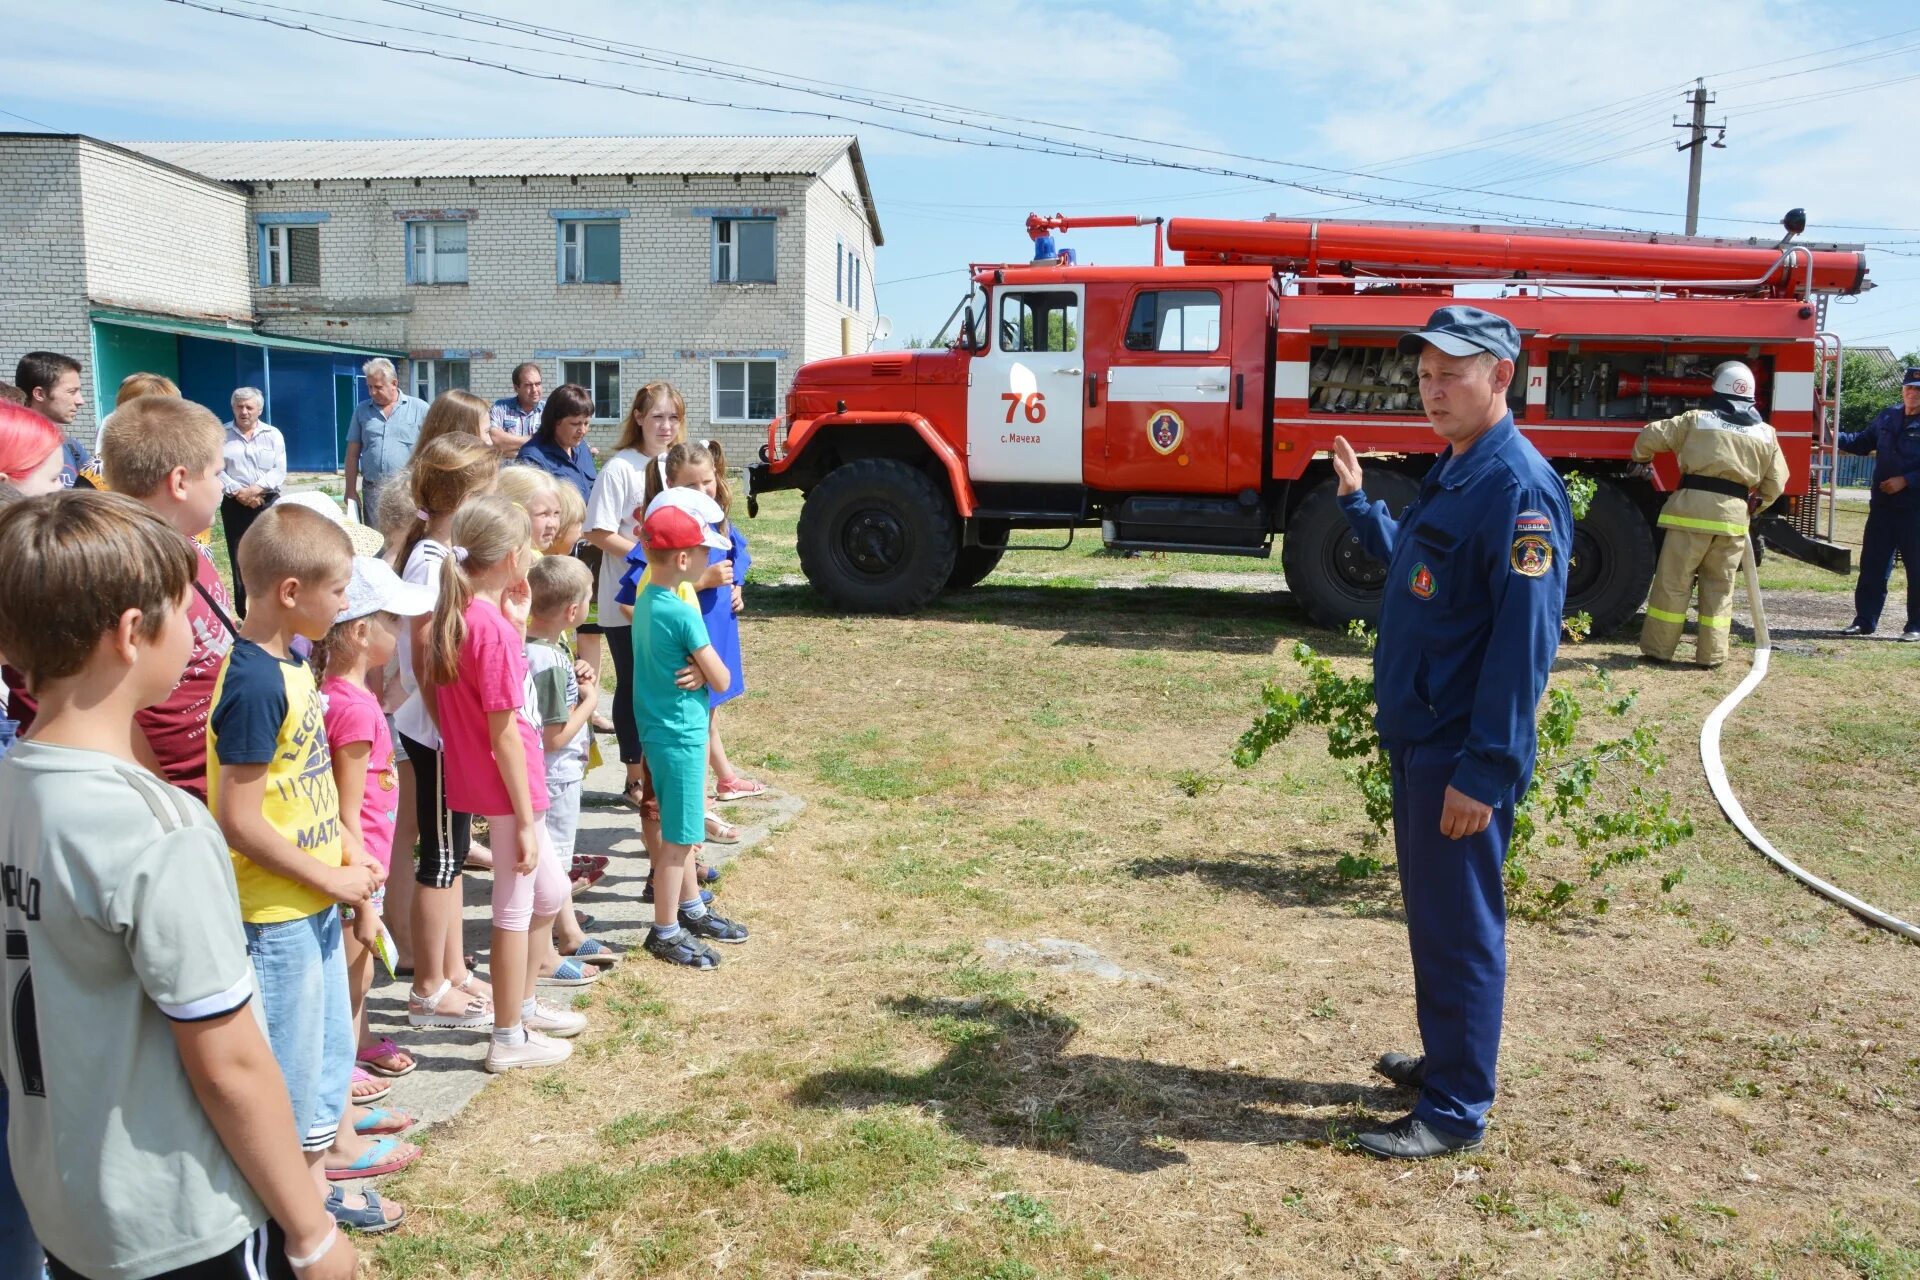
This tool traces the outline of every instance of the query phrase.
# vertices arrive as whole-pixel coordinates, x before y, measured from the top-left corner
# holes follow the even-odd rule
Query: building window
[[[724,283],[774,283],[776,279],[776,222],[771,219],[739,219],[717,218],[713,225],[713,280]]]
[[[852,256],[851,261],[851,308],[857,313],[861,310],[862,294],[862,260],[857,256]]]
[[[429,402],[448,390],[468,390],[470,385],[470,361],[465,359],[412,360],[414,395]]]
[[[618,417],[622,412],[620,400],[620,365],[618,360],[563,360],[560,367],[562,383],[571,383],[584,387],[591,393],[594,405],[593,416],[595,420],[606,421]]]
[[[835,302],[840,303],[844,301],[844,281],[846,261],[844,241],[836,240],[836,249]]]
[[[722,360],[714,362],[712,419],[716,422],[754,423],[771,421],[778,413],[776,387],[777,361],[757,360]]]
[[[408,284],[463,284],[468,282],[468,230],[465,222],[410,222],[406,224],[408,251]]]
[[[620,225],[618,221],[580,221],[566,220],[559,223],[559,279],[561,283],[619,283],[621,278],[620,265]]]
[[[319,254],[319,227],[315,225],[268,224],[261,227],[261,283],[267,285],[318,285],[320,281]]]

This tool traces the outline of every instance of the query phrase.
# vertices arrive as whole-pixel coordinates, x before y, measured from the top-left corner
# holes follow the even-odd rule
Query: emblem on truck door
[[[1161,408],[1155,411],[1148,419],[1147,429],[1152,447],[1162,455],[1170,455],[1184,440],[1185,424],[1180,415],[1170,409]]]

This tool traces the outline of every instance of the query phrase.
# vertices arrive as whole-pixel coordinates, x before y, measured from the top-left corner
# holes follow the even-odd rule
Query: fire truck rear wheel
[[[798,553],[808,581],[833,605],[856,612],[910,613],[929,603],[945,586],[954,570],[959,541],[959,523],[949,494],[923,472],[901,460],[868,458],[834,468],[807,494],[798,524]]]
[[[1010,531],[1009,523],[1003,520],[981,521],[979,533],[982,540],[992,544],[988,546],[961,546],[957,552],[953,568],[946,583],[948,589],[965,589],[977,585],[990,575],[1002,560]]]
[[[1567,614],[1585,612],[1591,616],[1594,636],[1608,635],[1630,620],[1645,601],[1653,577],[1657,554],[1653,528],[1631,495],[1619,483],[1600,478],[1586,517],[1576,524],[1568,576]]]
[[[1336,481],[1329,479],[1312,489],[1287,522],[1281,548],[1283,572],[1294,600],[1318,626],[1336,630],[1357,619],[1377,624],[1387,565],[1364,552],[1339,507]],[[1396,517],[1418,494],[1418,484],[1401,473],[1375,466],[1366,468],[1364,484],[1369,497],[1385,501]]]

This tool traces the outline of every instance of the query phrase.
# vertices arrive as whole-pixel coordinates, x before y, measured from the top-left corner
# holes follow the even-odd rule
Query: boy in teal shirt
[[[709,710],[708,687],[724,692],[731,677],[712,646],[699,611],[676,592],[706,569],[706,549],[717,537],[672,498],[692,491],[668,490],[654,500],[640,530],[650,566],[650,580],[636,601],[633,628],[635,713],[646,763],[658,801],[659,817],[643,819],[658,832],[647,844],[658,851],[652,868],[655,921],[644,946],[657,959],[702,970],[717,968],[720,959],[704,942],[743,943],[748,937],[746,929],[713,913],[702,901],[697,880],[696,849],[705,837],[705,788]],[[677,673],[689,664],[700,678],[689,688],[682,688]]]

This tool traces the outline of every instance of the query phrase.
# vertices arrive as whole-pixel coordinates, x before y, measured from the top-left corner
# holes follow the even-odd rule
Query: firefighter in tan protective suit
[[[1671,662],[1684,628],[1686,612],[1698,579],[1697,663],[1713,668],[1727,660],[1734,580],[1742,559],[1751,514],[1772,504],[1784,491],[1789,469],[1772,429],[1754,408],[1755,379],[1747,365],[1731,360],[1715,368],[1708,405],[1646,426],[1636,439],[1632,455],[1635,462],[1650,462],[1657,453],[1674,452],[1683,478],[1657,518],[1665,537],[1650,595],[1640,645],[1646,656]]]

